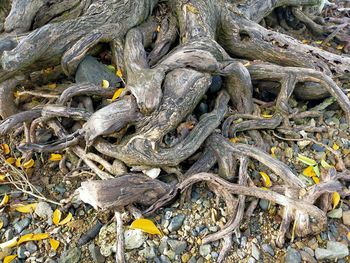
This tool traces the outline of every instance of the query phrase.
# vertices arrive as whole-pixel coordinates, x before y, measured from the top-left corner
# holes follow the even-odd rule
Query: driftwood
[[[60,151],[67,148],[102,180],[83,182],[79,190],[81,199],[97,209],[120,209],[132,204],[149,207],[143,214],[147,215],[174,200],[180,192],[184,193],[182,201],[186,200],[194,183],[205,181],[210,189],[225,200],[229,217],[227,225],[216,234],[205,237],[204,244],[223,238],[223,247],[218,260],[223,261],[232,243],[232,232],[240,226],[245,214],[249,217],[257,204],[255,198],[247,208],[246,196],[269,200],[283,206],[283,217],[277,241],[282,247],[291,222],[295,220],[295,235],[300,236],[318,233],[326,227],[329,193],[341,190],[340,178],[344,179],[346,171],[338,175],[332,170],[321,178],[321,184],[308,187],[282,162],[273,158],[265,151],[267,147],[262,130],[273,130],[298,137],[297,131],[324,132],[327,128],[298,126],[291,128],[290,120],[301,118],[322,118],[322,112],[318,109],[307,112],[295,112],[288,103],[292,93],[304,100],[322,99],[331,95],[339,105],[350,125],[350,102],[339,83],[350,83],[350,57],[328,52],[316,47],[304,44],[286,35],[262,26],[273,20],[271,13],[277,13],[278,21],[285,28],[309,27],[314,34],[327,34],[329,39],[346,42],[344,21],[333,20],[341,24],[336,30],[317,23],[313,11],[320,4],[320,0],[243,0],[237,1],[215,0],[168,1],[148,0],[133,1],[129,0],[58,0],[13,0],[11,9],[9,0],[0,5],[0,114],[3,119],[0,124],[0,135],[4,136],[14,129],[23,125],[27,141],[17,148],[24,153]],[[102,88],[90,83],[75,83],[49,94],[39,87],[62,79],[64,73],[70,81],[74,76],[79,64],[87,54],[101,55],[101,50],[108,53],[107,58],[123,76],[124,89],[117,101],[109,102],[115,91],[114,87]],[[268,190],[257,188],[247,174],[249,160],[255,160],[265,165],[281,178],[283,183]],[[177,174],[178,181],[168,184],[131,171],[148,171],[153,170]],[[277,97],[272,104],[254,98],[253,88],[274,93]],[[117,211],[118,252],[116,256],[120,262],[124,261],[121,234],[122,224],[120,215]],[[238,133],[246,133],[256,144],[231,143],[227,138],[233,137]],[[271,119],[260,117],[256,104],[262,107],[274,107],[275,113]],[[51,133],[54,140],[39,143],[38,134],[41,128]],[[70,169],[64,163],[69,159],[65,156],[60,163],[60,169],[71,174],[79,165]],[[14,92],[24,83],[31,83],[31,90],[20,91],[17,99]],[[42,98],[40,105],[32,108],[28,95]],[[209,172],[218,163],[218,175]],[[319,197],[322,210],[314,204]],[[222,80],[222,87],[216,83],[219,75]],[[206,107],[200,108],[204,99]]]

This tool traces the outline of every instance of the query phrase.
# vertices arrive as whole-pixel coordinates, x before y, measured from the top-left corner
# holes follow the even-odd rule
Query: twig
[[[124,263],[126,262],[124,256],[124,245],[123,230],[123,226],[122,217],[120,212],[116,211],[115,213],[116,227],[116,235],[117,239],[116,248],[116,252],[115,259],[117,263]]]

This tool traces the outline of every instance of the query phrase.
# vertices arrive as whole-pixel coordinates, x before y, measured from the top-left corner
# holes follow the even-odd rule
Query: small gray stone
[[[25,245],[25,247],[31,254],[37,251],[38,249],[37,245],[33,242],[31,240],[29,243],[28,241]]]
[[[336,208],[338,209],[334,209],[327,213],[327,217],[332,218],[334,218],[338,219],[342,217],[342,208]]]
[[[6,241],[7,241],[11,240],[14,236],[14,232],[13,229],[10,228],[6,230],[4,234]]]
[[[168,237],[163,237],[161,240],[160,244],[158,248],[159,251],[162,255],[166,249],[167,251],[168,245],[167,243]]]
[[[31,219],[27,217],[23,219],[14,224],[14,228],[18,234],[21,233],[24,229],[28,227],[31,221]]]
[[[246,236],[242,236],[240,243],[240,247],[243,248],[245,248],[247,244],[247,237]]]
[[[338,258],[339,259],[343,258],[349,255],[349,250],[347,246],[340,242],[330,241],[327,242],[327,247],[326,249],[320,248],[316,248],[315,253],[316,258],[317,260],[330,259],[330,260]]]
[[[26,252],[27,252],[26,248],[22,245],[23,246],[19,246],[17,250],[17,255],[19,259],[23,259],[27,258]]]
[[[4,214],[0,216],[0,220],[3,224],[2,227],[5,228],[7,227],[9,222],[8,217],[8,215],[6,214]]]
[[[268,209],[269,205],[269,201],[265,199],[260,199],[259,204],[260,208],[265,211]]]
[[[161,255],[160,257],[161,263],[171,263],[170,259],[166,256],[165,255]]]
[[[211,253],[211,245],[209,244],[205,244],[207,245],[201,245],[199,248],[199,252],[201,256],[205,257],[209,254]]]
[[[3,194],[7,193],[11,191],[11,188],[7,185],[0,185],[0,195],[5,195]]]
[[[147,259],[152,259],[156,257],[156,252],[154,247],[146,246],[144,249],[139,252],[139,255],[141,255],[145,257]]]
[[[185,215],[181,214],[180,214],[176,216],[172,218],[172,219],[168,227],[169,231],[176,231],[180,229],[186,217]]]
[[[262,248],[264,252],[272,256],[276,255],[275,254],[274,250],[273,249],[269,244],[262,244]]]
[[[288,248],[287,251],[284,261],[286,263],[301,263],[301,256],[298,250],[292,248]]]
[[[41,218],[47,218],[49,221],[49,218],[52,224],[52,219],[53,211],[51,207],[48,203],[44,202],[39,202],[36,207],[34,212],[35,212],[36,216],[37,215]]]
[[[321,145],[317,144],[313,143],[315,144],[312,144],[311,149],[318,152],[324,152],[325,151],[325,147]]]
[[[348,225],[350,225],[350,210],[348,211],[343,211],[342,220],[343,220],[343,224]]]
[[[211,251],[211,257],[214,259],[218,258],[219,254],[217,252],[213,251],[212,253]]]
[[[260,258],[260,251],[257,246],[253,243],[252,244],[252,256],[257,260],[261,259]]]
[[[175,253],[177,255],[179,255],[186,249],[187,245],[186,241],[170,240],[168,240],[168,243],[171,248]]]
[[[101,86],[102,82],[102,80],[107,80],[110,84],[111,87],[119,87],[120,85],[119,81],[121,81],[114,73],[109,70],[107,66],[101,63],[91,56],[86,56],[85,58],[79,65],[76,72],[75,79],[77,83],[88,82],[92,83],[96,85]]]
[[[256,262],[255,258],[251,257],[250,256],[247,262],[248,263],[255,263]]]
[[[217,75],[216,75],[212,77],[212,81],[209,87],[209,92],[213,93],[217,92],[221,89],[222,83],[222,77]]]
[[[76,263],[80,262],[81,254],[81,249],[77,247],[64,252],[61,256],[59,260],[59,263]]]
[[[303,261],[310,263],[317,263],[316,259],[307,252],[305,251],[300,251],[301,256]]]
[[[137,229],[129,229],[124,232],[125,248],[129,250],[132,249],[138,248],[146,241],[147,237],[141,230]]]
[[[196,257],[193,255],[188,262],[189,263],[196,263]]]
[[[91,256],[93,260],[93,262],[97,263],[101,263],[105,262],[105,258],[101,253],[99,248],[94,245],[96,244],[92,243],[91,243],[88,248]]]

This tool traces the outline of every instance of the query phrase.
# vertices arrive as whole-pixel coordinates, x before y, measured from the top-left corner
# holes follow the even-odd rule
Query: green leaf
[[[317,165],[316,161],[312,159],[307,157],[300,154],[299,153],[297,159],[305,164],[310,166],[314,166]]]

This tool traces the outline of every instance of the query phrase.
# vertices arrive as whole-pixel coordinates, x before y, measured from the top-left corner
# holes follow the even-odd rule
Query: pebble
[[[105,262],[105,258],[101,253],[99,248],[94,245],[96,244],[92,243],[88,246],[88,247],[91,257],[93,260],[93,262],[97,263],[101,263]]]
[[[214,93],[218,92],[221,88],[222,84],[222,77],[217,75],[216,75],[212,77],[212,81],[210,86],[209,87],[209,91],[210,93]]]
[[[301,259],[302,260],[300,252],[297,250],[292,248],[288,248],[286,254],[284,261],[286,263],[301,263]]]
[[[5,214],[0,216],[0,221],[4,224],[2,226],[3,228],[7,227],[9,222],[8,217],[8,216],[9,215]]]
[[[176,216],[172,218],[172,219],[168,227],[168,230],[172,232],[172,231],[176,231],[180,229],[186,217],[185,215],[181,214],[180,214]]]
[[[59,263],[76,263],[80,262],[81,254],[81,249],[77,247],[76,247],[74,248],[73,248],[64,252],[61,256],[59,260]]]
[[[272,256],[276,255],[275,254],[275,253],[272,247],[270,246],[272,245],[266,244],[262,244],[262,248],[264,252]]]
[[[348,225],[350,225],[350,210],[348,211],[344,211],[342,216],[343,224]]]
[[[336,208],[338,209],[334,209],[327,213],[327,217],[332,218],[336,218],[338,219],[342,217],[342,208]]]
[[[269,201],[265,199],[260,199],[259,204],[260,208],[265,211],[268,209],[269,205]]]
[[[95,58],[91,56],[86,56],[85,58],[79,65],[76,72],[75,79],[77,83],[88,82],[92,83],[96,85],[101,86],[102,80],[107,80],[109,83],[111,87],[118,87],[120,86],[119,81],[120,83],[120,79],[112,72],[107,68],[107,66],[101,63]]]
[[[124,232],[125,248],[129,250],[132,249],[138,248],[146,241],[147,237],[141,230],[137,229],[129,229]]]
[[[183,251],[184,252],[187,246],[187,242],[185,241],[172,240],[168,240],[168,243],[171,248],[175,253],[176,255],[180,255]]]
[[[156,252],[154,247],[146,246],[144,249],[139,252],[139,256],[140,255],[147,259],[152,259],[156,257]]]
[[[324,152],[325,151],[325,147],[321,145],[317,144],[313,144],[311,147],[311,149],[316,151],[319,152]]]
[[[23,246],[19,246],[17,249],[17,255],[19,259],[25,259],[27,257],[26,252],[27,252],[26,248],[22,245]]]
[[[51,207],[48,203],[44,202],[39,202],[36,207],[34,213],[41,218],[47,218],[49,226],[50,225],[52,224],[52,219],[53,211]]]
[[[201,256],[205,257],[209,254],[211,253],[211,245],[209,244],[205,244],[207,245],[201,245],[199,248],[199,252]]]
[[[252,244],[252,256],[257,260],[261,259],[260,258],[260,251],[257,246],[253,243]]]
[[[18,234],[21,233],[24,229],[28,227],[31,221],[31,219],[27,217],[23,219],[14,224],[14,228]]]
[[[317,248],[315,251],[315,255],[317,260],[330,259],[330,260],[338,258],[339,259],[343,258],[349,255],[349,250],[347,246],[340,242],[330,241],[327,242],[327,247],[326,249],[322,248]]]
[[[31,240],[29,243],[28,241],[25,245],[26,250],[30,252],[31,254],[37,251],[38,249],[37,245],[33,242]]]
[[[248,263],[255,263],[256,262],[255,258],[251,257],[250,256],[247,262]]]
[[[317,263],[317,262],[314,257],[309,254],[308,252],[304,251],[300,251],[301,257],[303,261],[310,263]]]
[[[10,228],[6,230],[4,234],[5,239],[6,241],[10,240],[14,237],[14,233],[13,229]]]

